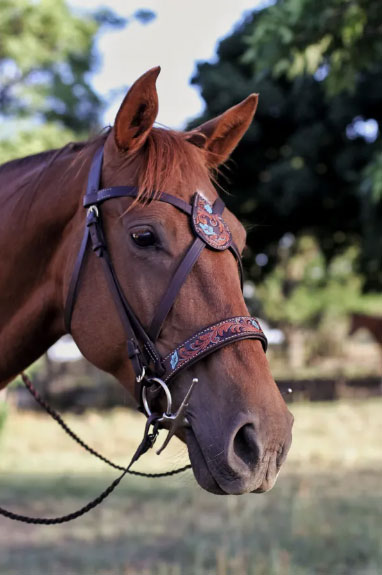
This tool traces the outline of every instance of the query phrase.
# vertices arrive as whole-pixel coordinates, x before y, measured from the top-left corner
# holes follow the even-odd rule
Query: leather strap
[[[84,208],[94,205],[98,205],[107,200],[116,198],[127,197],[135,198],[138,194],[138,188],[134,186],[117,186],[110,188],[105,188],[95,192],[87,193],[83,201]],[[150,201],[157,200],[170,204],[182,211],[188,215],[190,215],[192,211],[192,206],[180,198],[164,192],[157,193],[153,192],[150,196]]]
[[[196,238],[180,263],[171,280],[159,305],[149,328],[148,333],[153,342],[157,341],[164,322],[173,305],[175,300],[178,295],[181,288],[205,246],[205,244],[200,238]]]
[[[163,324],[169,313],[178,295],[181,288],[206,245],[205,241],[198,236],[194,241],[175,272],[159,305],[149,328],[148,333],[152,341],[156,342],[160,334]],[[213,212],[220,216],[224,210],[226,204],[218,197],[213,204]],[[235,244],[232,243],[232,252],[241,264],[241,258]],[[160,201],[168,201],[161,196]],[[187,204],[190,208],[190,216],[192,212],[191,205]],[[166,194],[167,197],[173,198],[173,197]],[[241,276],[241,285],[242,283],[242,274]]]
[[[80,275],[85,255],[87,245],[89,238],[89,225],[90,219],[88,214],[87,216],[85,229],[80,248],[74,267],[68,290],[67,298],[64,311],[64,315],[65,329],[69,334],[71,330],[71,321],[73,313],[74,305],[77,294]],[[92,160],[87,182],[86,196],[97,192],[100,185],[101,179],[103,155],[104,148],[102,146],[97,149]]]
[[[225,205],[223,201],[219,196],[215,201],[213,205],[213,209],[214,213],[216,213],[220,215],[222,214],[225,208]]]
[[[162,379],[166,382],[180,371],[196,362],[220,348],[230,343],[244,339],[257,339],[261,341],[265,353],[267,346],[267,340],[257,319],[245,316],[239,316],[223,320],[207,327],[198,332],[180,345],[163,359],[163,364],[165,368],[165,373]]]
[[[102,268],[116,309],[121,323],[126,334],[127,348],[127,354],[132,364],[136,377],[141,375],[143,367],[143,360],[136,336],[136,335],[126,312],[119,294],[119,290],[114,278],[114,275],[106,257],[101,257]]]
[[[100,217],[96,217],[90,212],[91,223],[89,225],[92,249],[100,259],[102,263],[104,274],[106,278],[116,307],[118,312],[127,337],[129,357],[137,357],[136,361],[133,364],[136,376],[140,376],[142,372],[143,364],[146,368],[152,361],[155,365],[156,372],[162,373],[161,357],[157,351],[124,294],[120,285],[107,249]],[[142,342],[146,351],[146,357],[140,353],[139,341]],[[141,356],[138,361],[139,354]]]
[[[94,193],[97,193],[97,191],[100,187],[101,183],[102,167],[104,147],[103,146],[99,147],[93,157],[88,177],[86,195],[85,197]]]
[[[143,355],[146,360],[146,366],[153,362],[156,372],[159,376],[164,372],[161,361],[161,357],[154,344],[150,339],[141,323],[132,309],[119,283],[108,252],[106,252],[105,257],[110,271],[113,277],[113,280],[119,294],[119,298],[123,306],[123,308],[132,326],[132,331],[134,332],[136,341],[138,340],[143,343],[145,353]]]
[[[244,276],[244,272],[243,268],[242,259],[239,250],[234,242],[232,240],[230,247],[228,248],[237,260],[239,271],[241,289],[243,292]]]
[[[69,334],[71,330],[71,322],[75,301],[77,294],[80,275],[88,242],[89,236],[89,231],[86,225],[79,252],[77,256],[69,285],[66,303],[64,311],[64,315],[65,329]]]

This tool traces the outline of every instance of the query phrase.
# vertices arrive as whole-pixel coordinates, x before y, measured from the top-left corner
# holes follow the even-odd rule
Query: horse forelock
[[[195,191],[203,185],[206,189],[212,189],[212,182],[215,182],[215,173],[208,168],[205,151],[187,141],[187,133],[154,127],[150,132],[142,148],[135,153],[136,166],[135,181],[138,188],[137,196],[133,204],[139,202],[144,204],[161,192],[168,192],[180,196],[187,194],[191,191]]]

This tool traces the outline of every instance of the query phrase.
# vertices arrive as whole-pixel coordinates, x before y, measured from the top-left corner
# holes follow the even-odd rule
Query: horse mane
[[[0,173],[2,173],[15,168],[21,168],[26,167],[33,166],[34,163],[39,164],[50,157],[53,153],[58,150],[48,150],[28,156],[14,159],[10,160],[5,163],[0,165]]]
[[[13,159],[5,163],[0,165],[0,173],[15,169],[39,167],[42,163],[44,168],[47,164],[51,165],[57,157],[68,151],[73,151],[82,150],[90,144],[92,140],[79,142],[70,142],[61,148],[53,149],[44,151],[31,155],[19,158]]]
[[[144,144],[136,153],[126,157],[132,160],[132,164],[135,168],[132,176],[138,188],[137,196],[132,205],[138,203],[147,204],[154,197],[164,191],[171,192],[177,194],[182,189],[196,190],[200,186],[211,186],[211,181],[216,182],[214,172],[208,168],[205,151],[189,142],[187,133],[176,131],[161,127],[153,127]],[[33,191],[37,192],[39,181],[45,169],[52,166],[59,159],[66,155],[73,157],[61,178],[65,178],[74,169],[77,175],[83,166],[89,159],[89,154],[94,152],[106,139],[112,128],[106,128],[97,136],[86,141],[78,142],[70,142],[61,148],[45,151],[32,155],[12,160],[0,166],[0,174],[11,170],[32,169],[37,171],[34,181]],[[121,171],[126,167],[123,161],[120,167]]]

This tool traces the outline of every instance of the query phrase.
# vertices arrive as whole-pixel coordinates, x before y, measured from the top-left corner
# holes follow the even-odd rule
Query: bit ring
[[[146,380],[149,382],[154,382],[158,384],[164,391],[166,396],[167,404],[166,410],[164,415],[170,415],[172,408],[172,398],[171,393],[167,385],[164,381],[156,377],[152,377]],[[147,392],[146,394],[147,384],[143,384],[141,394],[143,406],[148,417],[150,417],[152,413],[149,406],[147,398]]]

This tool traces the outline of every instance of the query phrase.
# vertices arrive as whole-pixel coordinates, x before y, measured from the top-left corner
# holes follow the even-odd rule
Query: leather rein
[[[159,352],[156,345],[164,323],[185,281],[205,248],[220,251],[229,250],[237,260],[241,284],[243,288],[243,272],[240,254],[233,240],[229,228],[222,215],[225,207],[224,202],[219,198],[212,204],[197,192],[190,204],[177,197],[163,192],[153,193],[150,200],[168,203],[187,215],[191,222],[194,239],[175,271],[159,304],[149,327],[144,327],[129,303],[118,280],[109,252],[102,222],[102,204],[106,201],[123,197],[137,198],[138,188],[131,185],[101,188],[103,146],[96,151],[91,164],[83,205],[86,210],[86,221],[84,233],[70,282],[64,314],[66,332],[71,333],[71,323],[85,258],[89,245],[99,261],[126,337],[126,352],[134,370],[136,386],[135,393],[140,408],[147,416],[144,438],[127,467],[121,467],[108,460],[87,445],[66,425],[58,414],[42,399],[24,374],[22,378],[27,388],[37,401],[58,423],[70,436],[89,452],[113,467],[122,470],[122,474],[98,497],[76,512],[56,518],[36,518],[13,513],[0,507],[0,515],[22,522],[40,524],[57,524],[66,522],[81,516],[100,503],[113,491],[127,473],[152,477],[168,476],[183,471],[191,466],[160,474],[148,474],[130,471],[132,464],[153,445],[161,428],[168,428],[167,437],[157,453],[161,453],[179,428],[189,426],[186,413],[189,398],[198,379],[194,378],[177,412],[172,413],[172,398],[169,384],[178,373],[222,347],[243,339],[258,339],[266,352],[267,340],[257,319],[249,316],[230,317],[203,328],[163,356]],[[151,413],[148,395],[155,396],[161,391],[165,393],[167,406],[164,413]]]

